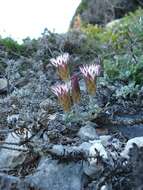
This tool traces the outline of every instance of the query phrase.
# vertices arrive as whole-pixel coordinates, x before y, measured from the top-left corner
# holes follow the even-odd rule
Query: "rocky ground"
[[[21,57],[14,59],[5,56],[4,60],[7,65],[5,73],[0,79],[0,148],[0,190],[7,190],[17,189],[24,190],[58,190],[60,186],[60,190],[91,190],[100,189],[104,190],[119,189],[143,189],[142,177],[143,159],[142,155],[143,137],[143,88],[139,91],[137,96],[127,99],[119,98],[114,94],[119,87],[119,84],[109,85],[104,85],[102,76],[98,82],[97,93],[95,97],[99,110],[97,114],[96,109],[89,112],[86,116],[76,120],[66,122],[61,118],[64,114],[55,97],[51,92],[50,87],[59,80],[54,68],[50,63],[44,66],[42,60],[37,60],[34,58]],[[85,89],[84,83],[81,78],[82,100],[80,104],[80,111],[83,115],[89,111],[87,107],[88,101],[88,96]]]

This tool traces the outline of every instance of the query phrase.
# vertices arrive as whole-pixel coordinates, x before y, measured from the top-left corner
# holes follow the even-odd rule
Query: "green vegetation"
[[[21,45],[17,43],[18,42],[9,37],[5,38],[2,38],[4,39],[0,38],[0,46],[4,48],[8,53],[12,53],[19,54],[19,55],[24,53],[25,48],[24,45]]]
[[[83,33],[85,33],[87,37],[86,43],[81,47],[81,52],[91,53],[90,57],[94,55],[98,55],[103,61],[105,77],[111,82],[115,82],[117,80],[122,82],[126,85],[131,84],[129,83],[134,83],[134,85],[143,85],[143,76],[142,78],[143,70],[143,34],[142,36],[143,28],[143,10],[140,9],[134,13],[132,13],[120,20],[115,22],[112,26],[108,26],[104,28],[101,28],[97,26],[89,25],[83,26],[82,29]],[[88,43],[88,48],[87,46]]]

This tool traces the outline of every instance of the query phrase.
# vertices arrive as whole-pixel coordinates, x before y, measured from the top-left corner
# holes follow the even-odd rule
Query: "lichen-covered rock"
[[[107,184],[105,186],[104,184],[101,188],[101,190],[112,190],[112,186]]]
[[[8,175],[1,173],[0,174],[0,189],[3,190],[8,190],[17,189],[17,186],[20,181],[18,177],[13,177],[15,176]],[[19,188],[22,190],[25,190],[21,188]]]
[[[97,136],[95,128],[89,123],[85,126],[80,128],[79,133],[78,131],[78,135],[83,141],[94,140],[98,138],[98,136]]]
[[[128,141],[126,145],[124,150],[122,151],[121,156],[128,159],[129,157],[129,152],[132,147],[133,149],[133,144],[135,144],[139,147],[143,147],[143,137],[137,137],[133,138],[129,140]]]
[[[72,162],[68,164],[65,163],[61,164],[57,162],[59,161],[48,159],[42,159],[38,167],[36,173],[35,171],[34,175],[30,175],[26,178],[26,182],[30,184],[31,186],[36,187],[41,190],[59,190],[60,187],[60,190],[78,190],[82,189],[82,175],[83,173],[82,168],[82,164],[81,162],[77,163]]]
[[[98,159],[99,155],[102,159],[106,160],[109,159],[108,154],[105,148],[102,144],[100,140],[96,140],[94,141],[93,141],[89,149],[89,154],[91,158],[90,157],[89,162],[84,162],[84,173],[89,176],[94,178],[95,177],[96,177],[99,171],[100,173],[103,169],[103,165],[98,162]]]
[[[0,93],[3,93],[7,91],[7,86],[8,84],[6,79],[2,78],[0,78]]]
[[[26,155],[22,154],[23,156],[20,157],[21,153],[21,151],[13,150],[16,149],[22,148],[15,144],[20,142],[20,137],[16,136],[13,132],[13,134],[10,133],[6,139],[5,142],[8,143],[14,143],[12,144],[4,144],[6,143],[2,144],[10,149],[8,149],[2,148],[0,151],[0,165],[2,168],[6,168],[8,167],[12,168],[21,163],[22,163],[23,159],[25,156]],[[19,157],[20,159],[17,158]]]
[[[107,146],[108,145],[111,138],[112,138],[111,135],[102,135],[101,137],[100,135],[101,144],[102,142],[103,146]]]

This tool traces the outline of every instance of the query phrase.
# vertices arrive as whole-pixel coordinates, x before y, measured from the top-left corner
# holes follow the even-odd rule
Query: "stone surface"
[[[18,177],[16,177],[0,173],[0,189],[3,190],[10,190],[15,189],[16,190],[17,188],[17,186],[20,181]],[[23,190],[25,189],[21,188],[19,189]]]
[[[78,15],[80,15],[81,20],[86,23],[104,25],[113,20],[116,19],[122,18],[124,15],[132,11],[135,11],[139,6],[142,7],[143,7],[143,5],[142,0],[135,1],[133,0],[107,0],[109,1],[103,0],[82,0],[76,11],[75,15],[73,18],[71,25],[71,27],[73,27],[77,21]]]
[[[10,116],[8,115],[7,119],[7,123],[11,125],[16,125],[16,121],[17,122],[19,118],[19,114],[14,114]]]
[[[45,111],[49,113],[53,111],[55,109],[55,105],[53,101],[49,98],[46,99],[40,103],[40,108]]]
[[[98,138],[97,133],[96,135],[96,131],[94,127],[95,126],[92,126],[90,122],[85,126],[80,128],[79,133],[78,131],[78,135],[82,140],[86,141],[90,140],[94,140]]]
[[[128,153],[129,153],[130,148],[134,147],[133,146],[133,144],[135,144],[139,147],[143,147],[143,137],[137,137],[133,138],[129,140],[128,141],[126,145],[124,150],[122,151],[121,156],[128,159],[129,157]]]
[[[96,140],[94,141],[93,141],[90,148],[89,149],[89,155],[94,158],[90,158],[89,161],[90,162],[84,162],[84,173],[89,176],[93,178],[95,178],[98,174],[99,170],[101,172],[103,170],[103,166],[99,164],[98,163],[96,156],[98,156],[98,154],[105,160],[109,159],[108,158],[108,155],[103,145],[102,145],[100,140]]]
[[[8,83],[7,85],[7,80],[3,78],[0,78],[0,93],[3,93],[7,91],[7,87]]]
[[[112,138],[111,135],[102,135],[101,137],[100,135],[101,144],[102,142],[103,146],[107,146],[107,144],[108,144],[110,139]]]
[[[112,186],[110,185],[103,185],[101,188],[101,190],[112,190]]]
[[[108,160],[108,155],[105,148],[102,144],[100,140],[96,140],[92,142],[92,146],[90,147],[89,154],[92,156],[96,156],[99,152],[99,154],[102,158],[106,160],[107,158]],[[92,158],[91,161],[92,163]],[[94,163],[94,158],[93,161]]]
[[[139,137],[143,136],[143,124],[135,124],[137,125],[129,126],[119,126],[118,128],[119,130],[123,135],[124,136],[129,139],[136,138],[134,137]]]
[[[0,152],[0,165],[2,168],[9,167],[13,167],[17,164],[20,162],[16,159],[20,156],[21,152],[19,151],[7,149],[1,149]],[[5,142],[10,143],[19,143],[20,141],[20,137],[16,136],[14,135],[16,134],[12,134],[10,133],[6,139]],[[2,144],[5,146],[13,148],[18,148],[20,147],[16,145]],[[22,157],[21,159],[20,163],[22,161]]]
[[[26,182],[29,183],[30,183],[31,186],[39,188],[41,190],[78,190],[82,189],[82,175],[83,173],[82,168],[82,164],[81,162],[77,163],[73,163],[71,162],[67,164],[61,164],[57,162],[59,161],[48,159],[49,158],[45,159],[42,159],[37,169],[37,172],[34,173],[34,175],[31,175],[26,178]]]

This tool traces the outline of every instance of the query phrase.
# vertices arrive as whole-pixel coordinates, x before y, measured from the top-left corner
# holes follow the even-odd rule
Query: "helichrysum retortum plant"
[[[75,108],[75,113],[78,113],[78,109],[77,105],[79,104],[81,97],[80,87],[79,83],[78,76],[74,74],[70,79],[69,62],[69,54],[67,53],[63,53],[65,54],[61,55],[54,59],[53,57],[51,60],[50,60],[53,66],[54,65],[57,69],[60,78],[66,83],[61,85],[59,84],[51,88],[53,93],[57,96],[60,103],[65,113],[71,113],[72,109],[72,102]],[[90,98],[90,102],[92,106],[93,102],[91,102],[91,101],[96,92],[96,77],[98,77],[100,75],[101,67],[99,64],[90,64],[92,65],[87,65],[80,67],[80,70],[83,75],[85,80],[86,86]],[[72,97],[72,101],[71,103],[71,99]]]

